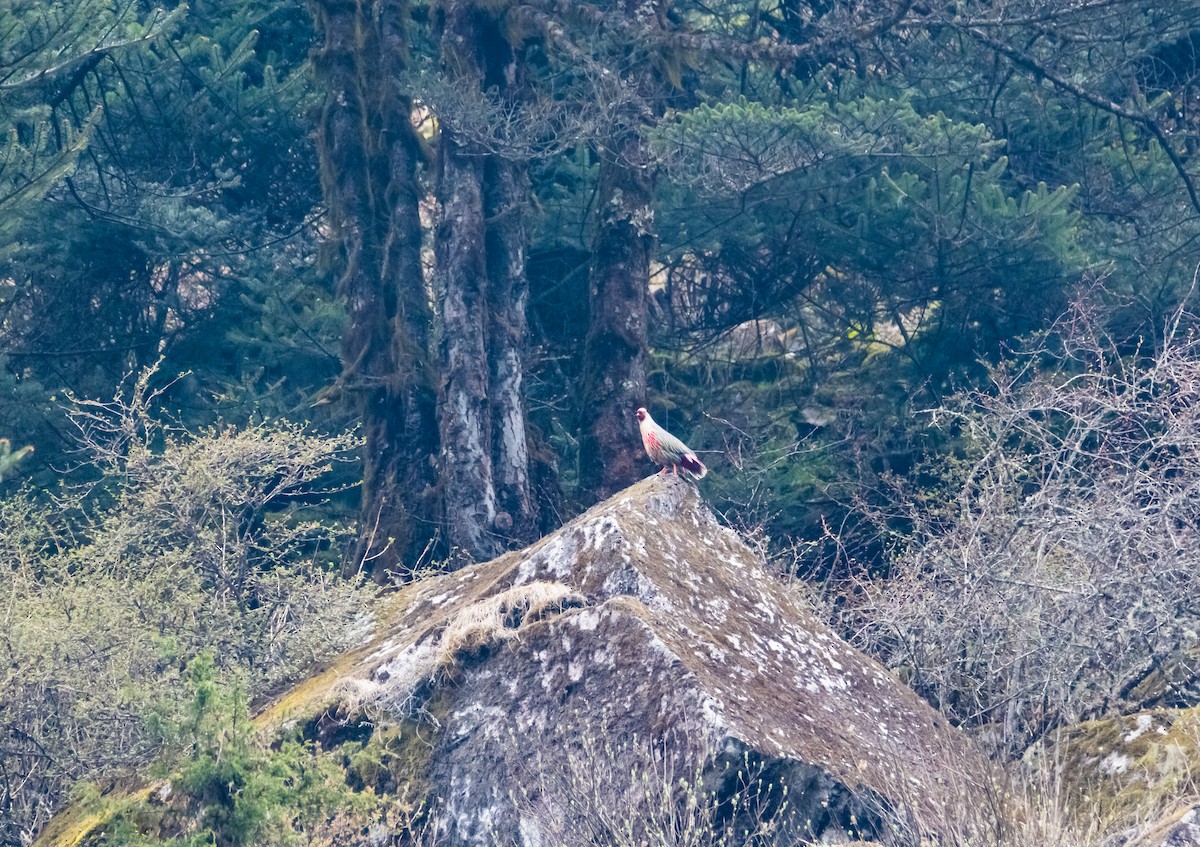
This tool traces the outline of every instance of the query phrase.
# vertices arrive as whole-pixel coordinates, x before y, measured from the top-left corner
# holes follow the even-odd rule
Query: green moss
[[[430,723],[423,721],[404,721],[396,723],[380,725],[367,743],[344,744],[343,755],[346,783],[355,790],[371,792],[380,797],[388,797],[414,808],[422,803],[428,793],[426,778],[433,751],[434,729]]]
[[[34,843],[34,847],[75,847],[83,842],[95,828],[105,820],[106,816],[103,812],[76,806],[55,816]]]
[[[146,786],[132,791],[116,788],[106,793],[98,790],[94,784],[85,783],[76,787],[72,804],[63,812],[55,816],[34,843],[34,847],[75,847],[79,845],[100,843],[102,836],[101,830],[128,812],[132,808],[146,804],[151,794],[158,786]]]
[[[1199,787],[1196,774],[1200,773],[1200,708],[1182,710],[1153,710],[1127,716],[1085,722],[1061,732],[1053,743],[1040,751],[1042,758],[1056,769],[1069,807],[1082,818],[1118,822],[1150,819],[1169,808],[1182,796],[1196,794]]]

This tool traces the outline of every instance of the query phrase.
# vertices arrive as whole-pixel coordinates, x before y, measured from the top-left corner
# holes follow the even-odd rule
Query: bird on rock
[[[706,466],[697,458],[696,454],[677,437],[668,432],[656,423],[645,408],[641,407],[636,410],[642,441],[646,452],[651,460],[663,466],[659,474],[665,474],[669,466],[677,476],[680,465],[697,479],[703,478],[707,472]]]

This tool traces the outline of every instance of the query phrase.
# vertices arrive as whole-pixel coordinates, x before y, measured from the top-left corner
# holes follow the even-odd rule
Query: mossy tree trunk
[[[646,124],[659,109],[661,55],[641,54],[631,60],[636,63],[629,76],[636,82],[606,145],[602,146],[596,214],[598,218],[589,273],[589,323],[583,361],[584,395],[581,404],[580,449],[580,478],[582,490],[593,498],[601,500],[646,474],[647,466],[642,458],[635,410],[646,402],[648,351],[648,296],[651,252],[653,247],[653,206],[654,176],[644,132]],[[654,29],[662,29],[663,3],[652,3],[655,15],[647,19],[645,0],[624,0],[620,11],[629,20]]]
[[[580,437],[580,478],[582,490],[595,499],[603,499],[646,474],[634,411],[645,402],[648,353],[648,289],[652,233],[652,178],[643,165],[646,151],[644,141],[636,128],[629,128],[601,162],[598,198],[598,221],[589,276],[589,324],[583,361],[584,391]]]
[[[360,542],[350,565],[371,570],[380,581],[394,571],[410,568],[433,535],[437,520],[432,457],[438,452],[434,384],[428,352],[430,310],[421,264],[420,188],[417,177],[421,146],[411,122],[412,102],[398,87],[407,62],[407,0],[313,0],[311,7],[325,42],[312,56],[317,74],[326,91],[326,104],[320,120],[319,141],[323,181],[339,271],[338,292],[346,301],[350,322],[343,344],[344,371],[339,381],[343,396],[352,398],[361,412],[364,437]]]
[[[442,118],[439,154],[439,218],[436,242],[441,329],[441,383],[439,417],[442,446],[440,472],[447,540],[459,554],[481,560],[499,554],[510,541],[528,542],[536,526],[536,507],[530,491],[529,457],[523,384],[527,302],[525,210],[528,202],[528,180],[524,161],[491,147],[456,126],[453,114]],[[506,39],[500,22],[471,0],[446,0],[440,7],[440,62],[457,89],[509,98],[520,96],[519,58]]]

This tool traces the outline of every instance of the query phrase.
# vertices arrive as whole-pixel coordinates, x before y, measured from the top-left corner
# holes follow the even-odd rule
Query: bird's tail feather
[[[706,467],[695,455],[689,454],[682,457],[679,464],[687,471],[691,473],[696,479],[701,479],[706,475],[707,471]]]

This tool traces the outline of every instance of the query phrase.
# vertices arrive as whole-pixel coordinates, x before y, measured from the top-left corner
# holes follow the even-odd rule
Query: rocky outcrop
[[[1196,774],[1200,768],[1200,707],[1184,709],[1157,709],[1087,721],[1060,730],[1026,753],[1026,765],[1038,773],[1053,773],[1066,808],[1078,818],[1104,821],[1114,843],[1136,847],[1200,847],[1200,814],[1194,806],[1196,794]]]
[[[747,827],[768,819],[789,838],[876,838],[896,831],[895,821],[942,820],[948,808],[979,804],[984,761],[966,739],[874,662],[846,645],[805,607],[799,594],[770,574],[736,534],[718,524],[690,484],[674,477],[652,477],[615,496],[526,550],[423,582],[351,666],[339,668],[336,690],[347,714],[366,713],[378,721],[424,718],[432,728],[423,782],[438,805],[440,844],[570,844],[570,827],[651,827],[650,819],[667,807],[717,814],[720,826]]]
[[[531,547],[483,564],[422,580],[380,602],[358,648],[268,705],[254,720],[265,735],[263,746],[243,749],[237,785],[218,767],[208,777],[115,786],[59,815],[38,841],[44,845],[108,845],[113,831],[161,840],[212,837],[217,844],[253,843],[248,833],[275,833],[317,845],[389,845],[393,847],[608,847],[754,845],[980,843],[1004,797],[990,787],[987,764],[974,745],[874,662],[847,646],[808,610],[799,591],[772,575],[736,535],[716,522],[691,484],[675,477],[652,477],[614,496]]]
[[[1173,823],[1165,839],[1162,843],[1162,847],[1200,847],[1200,809],[1193,807],[1182,814]]]

